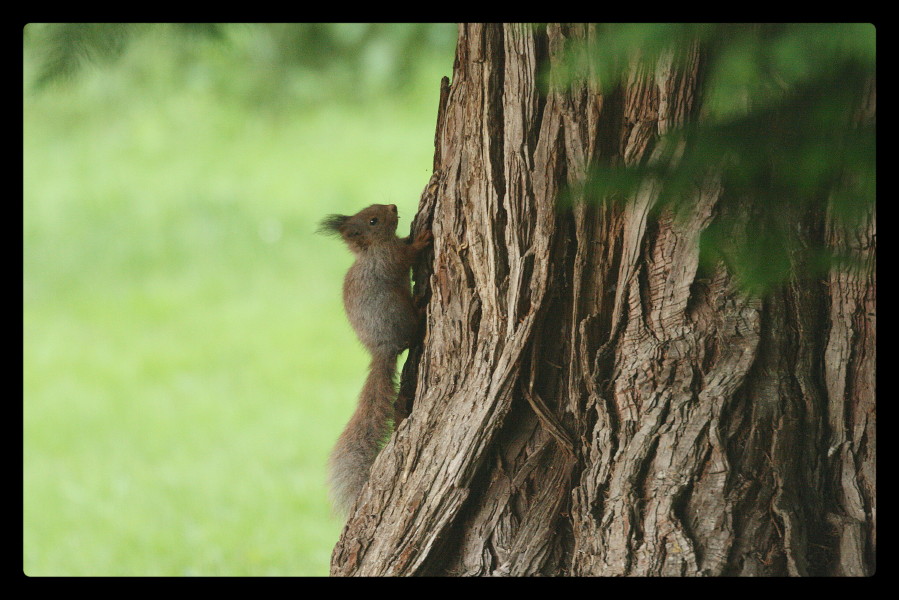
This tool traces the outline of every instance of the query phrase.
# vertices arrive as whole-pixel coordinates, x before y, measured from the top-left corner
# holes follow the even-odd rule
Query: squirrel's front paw
[[[419,232],[415,239],[414,243],[417,248],[422,248],[430,244],[433,239],[433,233],[429,230],[426,230]]]

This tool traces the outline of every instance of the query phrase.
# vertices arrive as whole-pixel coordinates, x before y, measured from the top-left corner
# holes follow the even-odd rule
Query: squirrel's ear
[[[344,226],[351,217],[337,214],[328,215],[328,216],[320,222],[319,226],[316,232],[326,234],[341,234]]]

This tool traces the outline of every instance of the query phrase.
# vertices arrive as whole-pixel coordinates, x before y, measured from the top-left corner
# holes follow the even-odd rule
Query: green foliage
[[[701,109],[684,126],[664,134],[653,160],[637,164],[609,163],[598,165],[582,190],[572,190],[570,196],[601,200],[629,197],[650,177],[662,185],[660,208],[686,202],[707,177],[719,177],[729,196],[750,203],[759,203],[765,208],[747,227],[747,236],[728,233],[733,224],[718,222],[706,233],[701,247],[704,261],[725,257],[742,285],[760,294],[796,275],[816,275],[789,268],[796,245],[791,227],[811,211],[828,211],[850,223],[875,202],[875,123],[865,106],[874,81],[876,29],[868,24],[783,24],[763,25],[667,24],[597,25],[596,46],[590,51],[573,43],[557,84],[566,85],[589,65],[596,72],[601,90],[610,95],[624,83],[624,74],[635,71],[649,77],[663,52],[671,52],[676,66],[686,55],[687,45],[698,44],[703,50]],[[802,265],[828,266],[825,248],[809,247]]]
[[[64,23],[63,24],[43,25],[29,24],[24,31],[25,46],[28,50],[36,46],[41,55],[41,69],[34,79],[34,87],[41,89],[50,82],[73,78],[85,62],[99,62],[112,60],[121,55],[129,40],[142,26],[121,24]]]
[[[150,26],[121,49],[116,59],[32,91],[29,82],[39,79],[40,57],[26,35],[23,151],[23,571],[30,576],[135,575],[324,575],[342,523],[330,513],[325,485],[327,454],[353,410],[368,362],[342,312],[340,286],[351,257],[339,242],[313,234],[318,222],[330,212],[350,213],[372,202],[396,203],[406,228],[430,174],[439,79],[452,68],[451,51],[436,62],[425,56],[409,94],[369,93],[365,103],[322,88],[319,102],[253,102],[256,61],[236,58],[240,26],[221,27],[222,45],[203,32],[180,34]]]
[[[234,98],[241,98],[249,107],[261,104],[294,106],[299,102],[329,102],[341,95],[358,101],[416,86],[423,81],[421,70],[434,61],[452,54],[455,41],[455,26],[451,24],[417,23],[285,23],[231,24],[197,23],[193,24],[31,24],[25,28],[26,49],[34,55],[35,66],[34,89],[39,90],[50,84],[61,84],[82,74],[85,66],[127,60],[129,47],[144,44],[153,46],[173,57],[168,66],[176,75]]]

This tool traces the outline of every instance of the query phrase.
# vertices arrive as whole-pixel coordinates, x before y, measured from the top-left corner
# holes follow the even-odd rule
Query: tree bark
[[[563,88],[544,89],[539,65],[559,66],[566,52],[600,42],[590,26],[461,25],[452,85],[444,83],[437,126],[434,176],[425,191],[413,229],[432,227],[434,247],[416,271],[417,294],[427,301],[427,333],[421,346],[410,350],[399,397],[413,398],[411,411],[382,450],[332,556],[332,575],[870,575],[874,569],[875,526],[874,463],[875,220],[872,209],[862,224],[840,225],[821,210],[795,211],[792,233],[800,244],[824,244],[853,254],[863,268],[835,267],[826,279],[805,277],[801,256],[795,255],[791,284],[760,300],[740,291],[723,263],[707,270],[699,266],[699,236],[714,218],[729,215],[735,240],[752,234],[753,199],[730,199],[714,177],[697,184],[687,209],[676,212],[658,207],[659,183],[648,178],[632,196],[614,202],[558,204],[559,195],[584,183],[593,164],[642,164],[656,159],[659,135],[699,115],[702,50],[693,45],[679,61],[662,55],[654,71],[635,68],[615,91],[601,94],[589,70]]]

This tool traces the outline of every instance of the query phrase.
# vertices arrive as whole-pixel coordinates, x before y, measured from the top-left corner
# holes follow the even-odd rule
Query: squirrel
[[[355,256],[355,261],[346,274],[343,285],[343,301],[348,320],[371,357],[369,373],[359,396],[357,408],[337,441],[329,460],[329,473],[332,501],[339,513],[348,514],[366,481],[380,445],[387,435],[397,393],[394,386],[397,356],[412,344],[420,326],[420,312],[414,305],[410,290],[409,270],[418,253],[431,242],[431,231],[423,231],[413,239],[397,237],[395,233],[398,221],[397,206],[374,204],[351,216],[334,214],[326,217],[320,224],[319,232],[340,236]]]

